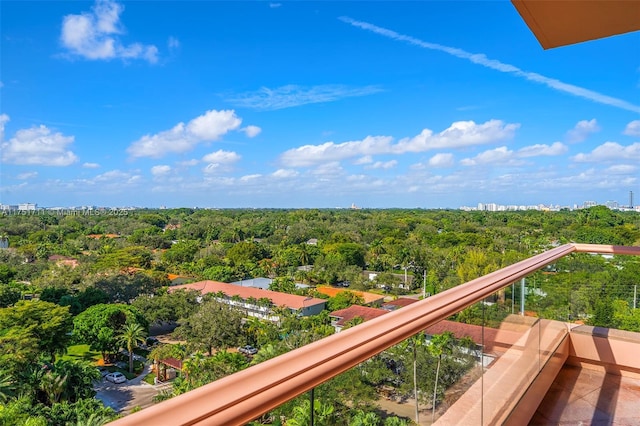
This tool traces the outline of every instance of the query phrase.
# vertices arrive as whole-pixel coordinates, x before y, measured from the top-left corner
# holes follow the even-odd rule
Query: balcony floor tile
[[[529,424],[537,426],[542,425],[640,425],[640,380],[628,377],[609,374],[600,371],[565,365],[549,390]]]

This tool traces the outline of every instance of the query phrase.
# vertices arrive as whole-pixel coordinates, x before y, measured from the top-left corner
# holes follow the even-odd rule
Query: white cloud
[[[239,130],[243,131],[246,135],[247,137],[252,138],[256,136],[261,133],[262,129],[259,127],[254,125],[250,125]]]
[[[333,178],[336,176],[345,174],[343,169],[338,162],[330,162],[325,164],[319,165],[316,169],[311,171],[311,174],[316,176]]]
[[[168,165],[156,165],[151,168],[151,171],[152,175],[157,176],[162,176],[167,174],[171,171],[171,167]]]
[[[94,177],[93,181],[98,182],[112,181],[121,180],[127,180],[131,177],[130,173],[125,172],[115,169],[117,170],[112,170],[98,175]]]
[[[294,85],[287,85],[273,89],[263,87],[256,91],[242,93],[226,100],[239,107],[243,107],[261,110],[275,110],[316,103],[331,102],[350,97],[356,97],[368,95],[381,92],[381,88],[374,86],[354,87],[350,87],[343,85],[321,85],[309,87]]]
[[[556,142],[550,146],[545,144],[540,144],[524,147],[515,152],[508,149],[505,146],[483,152],[472,158],[468,158],[461,160],[461,164],[467,166],[471,166],[492,164],[509,166],[522,165],[524,162],[520,159],[541,156],[556,156],[566,153],[568,149],[565,145],[559,142]]]
[[[134,142],[128,147],[127,152],[133,157],[146,157],[159,158],[169,153],[182,153],[191,150],[198,144],[207,141],[214,141],[218,139],[229,131],[237,129],[240,125],[242,120],[236,116],[233,110],[211,110],[193,119],[187,124],[180,122],[171,129],[152,135],[146,135]]]
[[[100,168],[100,164],[96,163],[86,162],[82,165],[83,168],[92,169]]]
[[[627,124],[623,133],[626,135],[631,136],[640,136],[640,120],[634,120]]]
[[[203,170],[204,173],[209,174],[215,174],[225,172],[231,170],[231,166],[236,162],[240,160],[241,156],[234,152],[221,150],[205,155],[202,159],[204,162],[208,163]]]
[[[90,12],[84,12],[78,15],[68,15],[63,18],[61,40],[63,46],[72,54],[91,60],[108,60],[116,58],[125,59],[143,59],[151,63],[157,62],[158,50],[156,46],[137,43],[125,45],[121,42],[120,37],[125,31],[120,19],[120,15],[124,10],[124,6],[112,0],[97,0]]]
[[[571,159],[576,162],[600,162],[620,160],[631,161],[640,161],[640,143],[635,143],[628,146],[623,146],[615,142],[605,142],[605,143],[597,147],[590,153],[579,153]]]
[[[450,127],[435,135],[429,129],[425,129],[418,135],[412,138],[406,138],[399,141],[395,149],[396,153],[415,152],[423,152],[432,149],[449,148],[459,148],[485,144],[497,141],[511,139],[520,125],[518,124],[506,124],[499,120],[494,119],[481,124],[477,124],[473,121],[464,121],[454,122]]]
[[[204,114],[190,121],[187,127],[187,132],[194,136],[200,140],[211,141],[216,140],[230,130],[237,129],[240,125],[242,120],[238,118],[233,110],[221,110],[223,111],[210,110]]]
[[[453,154],[449,153],[438,153],[429,159],[428,165],[432,167],[450,167],[454,165],[454,158]]]
[[[218,150],[218,151],[206,155],[201,159],[205,162],[210,163],[231,164],[240,160],[241,156],[234,152],[230,151]]]
[[[584,141],[592,133],[594,133],[600,130],[600,128],[597,123],[596,119],[588,120],[583,120],[578,122],[573,129],[569,130],[566,135],[568,142],[575,143]]]
[[[604,170],[605,173],[619,175],[625,175],[637,173],[638,169],[638,166],[625,164],[615,165],[611,166]]]
[[[6,123],[11,120],[7,114],[0,114],[0,142],[4,141],[4,137],[5,123]]]
[[[335,160],[340,160],[360,155],[383,154],[391,152],[391,143],[394,138],[387,136],[368,136],[362,140],[345,142],[338,144],[330,141],[320,145],[307,145],[289,150],[285,152],[281,155],[281,162],[286,165],[294,167],[308,166],[319,163]]]
[[[428,129],[424,129],[420,134],[412,138],[401,139],[397,144],[393,144],[393,136],[368,136],[362,140],[339,143],[329,142],[319,145],[307,145],[286,151],[280,157],[280,161],[284,164],[291,167],[302,167],[329,161],[337,161],[349,158],[361,156],[365,157],[380,154],[399,154],[421,152],[433,149],[446,148],[459,148],[490,143],[512,138],[519,124],[506,124],[499,120],[490,120],[480,125],[472,121],[455,122],[448,128],[437,134]]]
[[[22,180],[26,180],[34,178],[38,176],[38,172],[26,172],[17,175],[16,178]]]
[[[563,154],[567,152],[568,150],[567,146],[559,142],[554,142],[551,146],[544,144],[538,144],[522,148],[517,153],[518,157],[522,158],[540,156],[555,156]]]
[[[272,173],[273,177],[281,179],[296,177],[300,174],[296,170],[288,169],[279,169]]]
[[[609,96],[532,72],[522,70],[512,65],[488,58],[483,54],[474,54],[458,48],[428,42],[365,22],[355,20],[348,17],[339,17],[338,19],[355,27],[361,28],[394,40],[405,42],[426,49],[440,51],[448,54],[500,72],[512,74],[534,82],[542,84],[553,89],[596,102],[635,112],[640,112],[640,106]]]
[[[378,161],[366,167],[368,169],[385,169],[385,170],[393,168],[398,164],[397,160],[389,160],[391,161],[384,162]]]
[[[485,151],[479,154],[473,158],[468,158],[461,160],[461,164],[467,166],[472,166],[492,164],[502,164],[509,163],[514,157],[514,152],[508,149],[504,146],[494,149]]]
[[[58,132],[54,133],[44,125],[27,129],[18,130],[13,138],[8,141],[2,143],[2,162],[6,163],[22,165],[67,166],[76,162],[78,158],[73,152],[67,149],[68,145],[72,144],[74,140],[74,136],[66,136]],[[0,117],[0,124],[8,121],[9,117],[4,114]]]
[[[372,156],[368,155],[367,155],[357,159],[352,163],[355,165],[363,165],[373,163],[373,159]]]
[[[239,180],[242,182],[247,182],[254,181],[262,177],[262,175],[260,174],[253,174],[249,175],[241,176]]]

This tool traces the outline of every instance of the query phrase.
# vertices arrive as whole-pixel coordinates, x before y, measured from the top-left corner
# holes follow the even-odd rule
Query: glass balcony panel
[[[443,425],[452,424],[481,424],[482,414],[481,397],[481,380],[483,372],[483,363],[487,358],[483,356],[484,334],[481,313],[482,307],[477,304],[469,308],[465,312],[448,318],[426,329],[426,335],[428,343],[427,349],[433,357],[434,368],[438,379],[436,389],[435,410],[430,410],[433,406],[433,388],[435,381],[429,387],[430,394],[426,405],[428,417],[426,424],[434,423]]]

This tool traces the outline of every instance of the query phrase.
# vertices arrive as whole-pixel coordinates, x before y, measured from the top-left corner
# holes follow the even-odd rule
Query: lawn
[[[89,345],[84,344],[82,345],[74,345],[67,347],[67,353],[61,358],[64,360],[81,360],[93,362],[97,365],[102,365],[102,356],[100,352],[90,350]]]
[[[84,344],[82,345],[72,345],[67,348],[67,353],[60,359],[67,360],[73,360],[77,361],[79,360],[92,362],[97,366],[103,366],[111,372],[118,371],[124,374],[129,379],[136,377],[136,374],[130,374],[128,371],[128,367],[123,368],[119,368],[115,365],[105,365],[100,352],[90,350],[89,345]],[[134,369],[137,373],[141,372],[144,367],[143,363],[139,361],[134,361]],[[123,363],[128,365],[128,357],[120,355],[118,358]]]
[[[153,380],[157,377],[156,376],[155,372],[152,371],[151,373],[146,376],[145,376],[143,380],[147,383],[153,385],[155,385],[155,381]]]

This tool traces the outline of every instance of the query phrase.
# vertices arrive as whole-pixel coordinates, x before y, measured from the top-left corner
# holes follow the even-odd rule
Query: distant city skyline
[[[431,208],[419,206],[411,207],[422,209],[443,209],[473,211],[486,211],[490,212],[535,210],[558,211],[565,209],[575,210],[598,206],[605,206],[613,210],[633,211],[640,212],[640,205],[631,205],[612,200],[602,202],[587,200],[580,203],[573,203],[569,205],[536,203],[530,204],[515,204],[511,203],[503,204],[490,202],[484,203],[480,202],[475,205],[463,205],[456,207],[449,207]],[[126,205],[92,205],[64,206],[60,205],[52,206],[45,206],[29,202],[30,203],[6,204],[0,203],[0,214],[15,213],[30,213],[47,212],[57,214],[71,214],[75,212],[111,210],[117,210],[126,215],[128,211],[143,209],[159,210],[177,208],[214,209],[255,208],[259,207],[234,207],[230,206],[224,207],[194,206],[168,206],[162,205],[158,207]],[[373,207],[361,206],[352,202],[350,206],[335,206],[326,208],[333,209],[351,209],[355,210],[366,209],[383,209]]]
[[[100,0],[92,2],[3,2],[0,26],[1,71],[0,92],[0,203],[11,205],[30,201],[45,206],[114,206],[240,208],[331,208],[356,204],[368,208],[456,208],[490,202],[503,205],[572,204],[586,200],[626,202],[628,191],[640,192],[640,72],[638,57],[640,31],[544,51],[510,2],[143,2]]]

